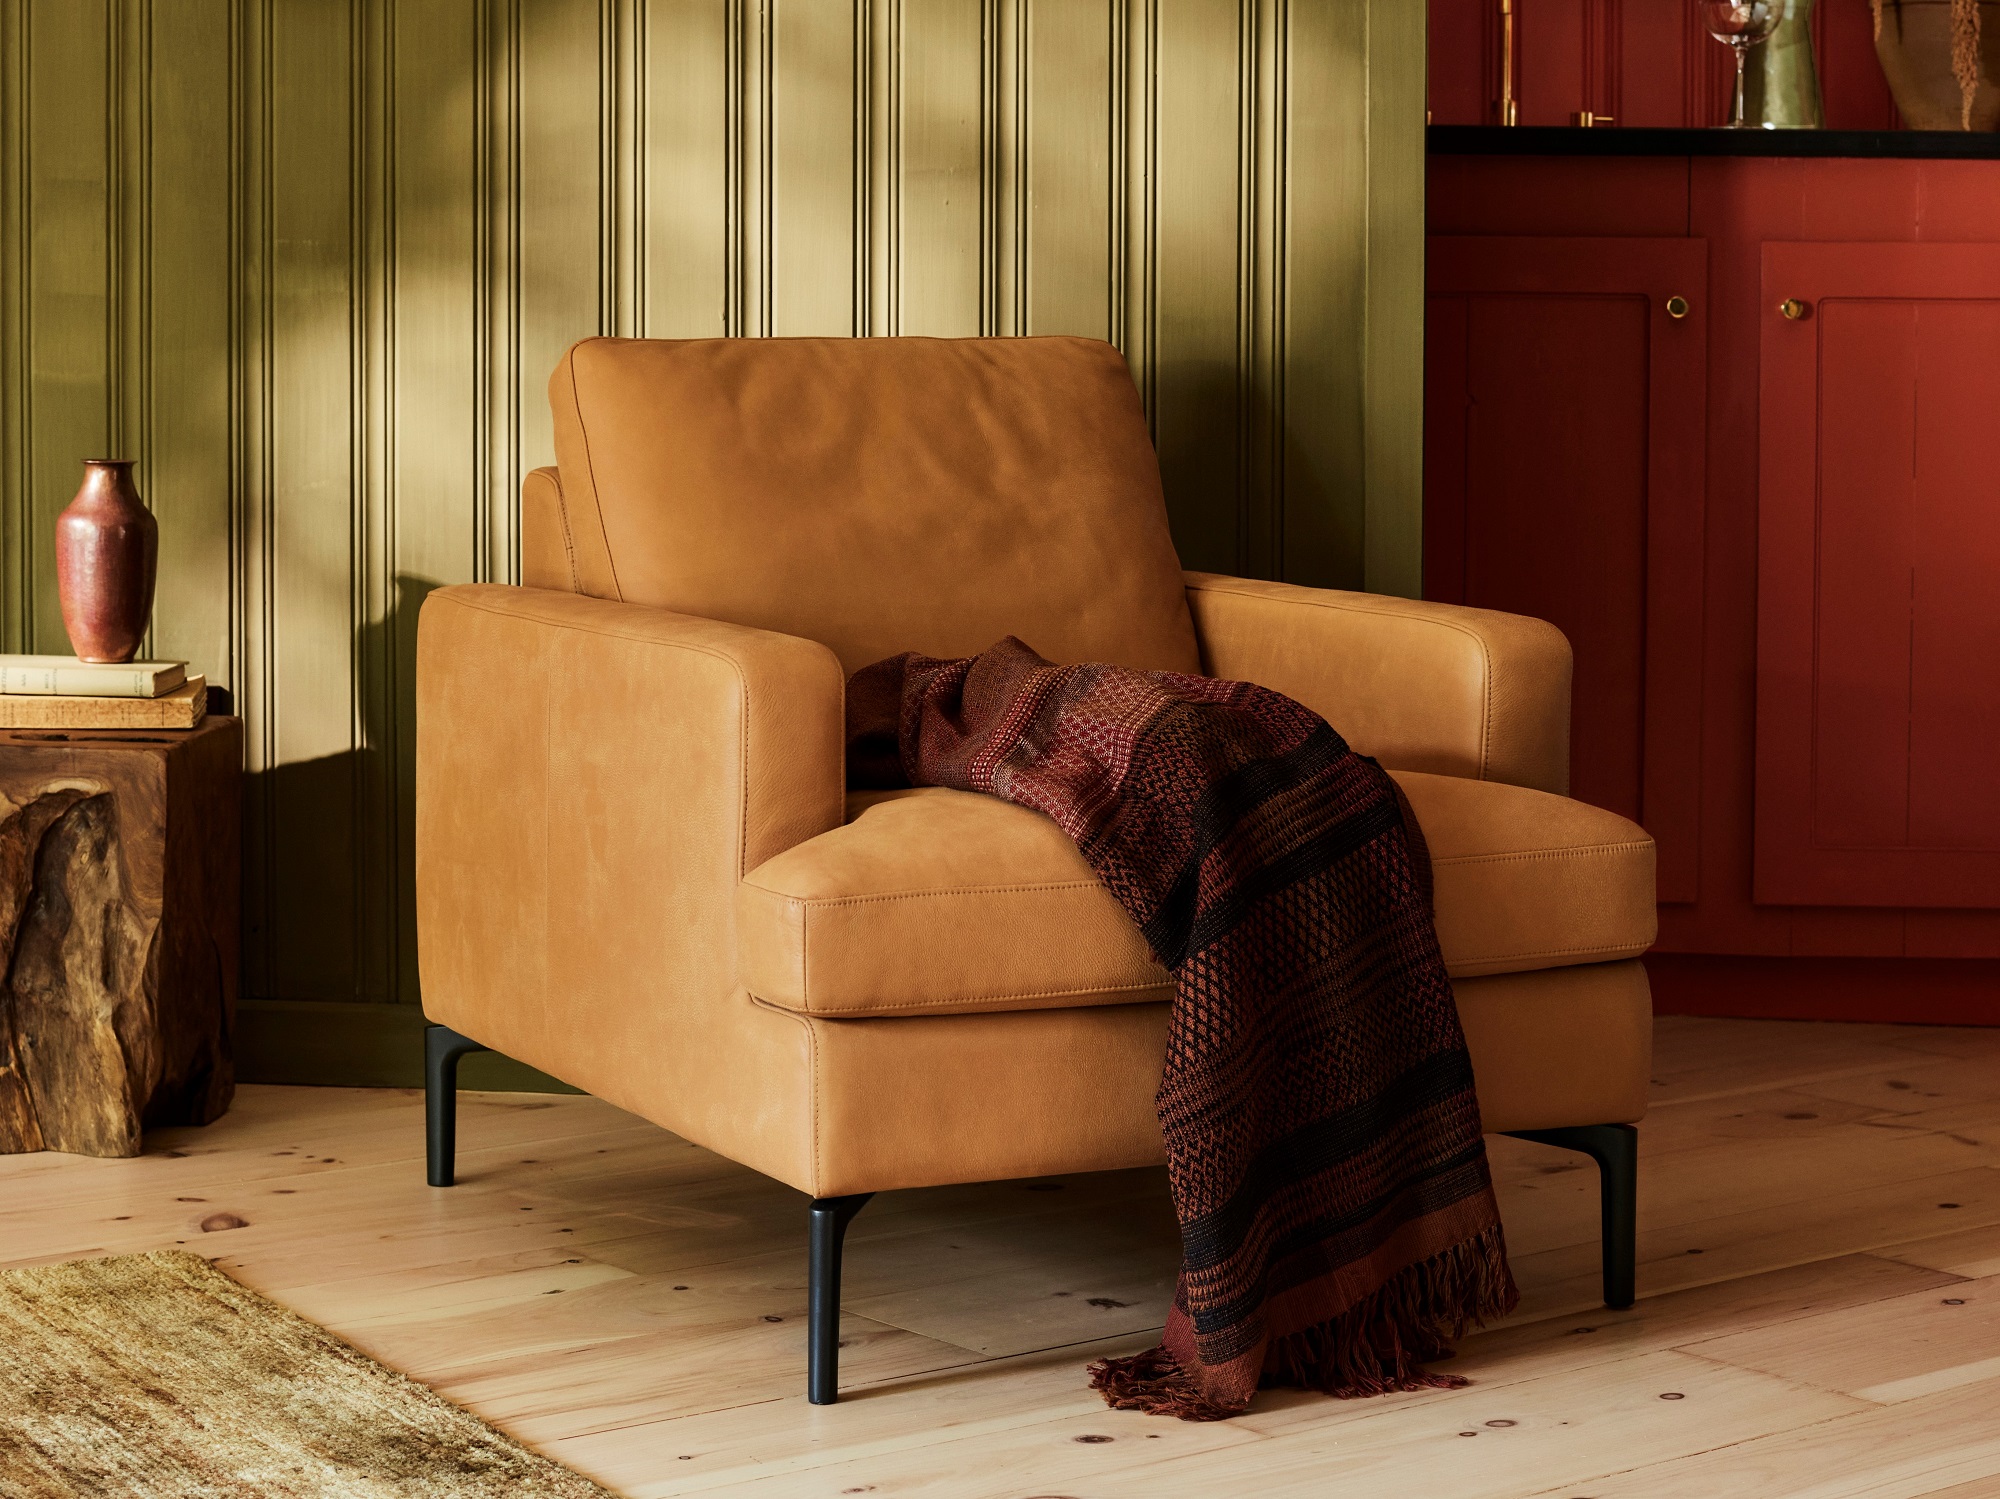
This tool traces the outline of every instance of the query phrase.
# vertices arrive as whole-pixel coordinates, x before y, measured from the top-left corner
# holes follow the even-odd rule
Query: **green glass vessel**
[[[1811,19],[1813,0],[1784,0],[1786,13],[1766,42],[1750,50],[1745,73],[1745,123],[1764,128],[1791,129],[1818,129],[1823,125],[1822,101],[1812,44]]]

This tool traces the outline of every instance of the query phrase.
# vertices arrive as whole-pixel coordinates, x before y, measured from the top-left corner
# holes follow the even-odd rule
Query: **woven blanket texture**
[[[976,657],[947,660],[905,653],[862,669],[848,683],[848,779],[858,788],[927,785],[991,794],[1049,815],[1069,836],[1177,981],[1158,1105],[1184,1258],[1161,1346],[1092,1366],[1092,1382],[1113,1406],[1212,1420],[1243,1412],[1259,1385],[1298,1385],[1345,1397],[1465,1383],[1425,1369],[1471,1326],[1515,1305],[1466,1048],[1433,925],[1428,855],[1414,818],[1392,779],[1302,704],[1256,685],[1097,664],[1054,666],[1012,637]]]

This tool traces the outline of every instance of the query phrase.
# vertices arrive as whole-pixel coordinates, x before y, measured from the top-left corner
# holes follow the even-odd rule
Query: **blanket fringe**
[[[1463,1388],[1469,1381],[1460,1376],[1431,1373],[1422,1364],[1451,1356],[1452,1346],[1470,1327],[1513,1310],[1519,1296],[1506,1263],[1503,1233],[1497,1223],[1433,1257],[1398,1272],[1374,1292],[1339,1315],[1272,1341],[1266,1349],[1260,1385],[1311,1388],[1344,1400],[1406,1390]],[[1112,1407],[1199,1421],[1225,1419],[1241,1413],[1245,1405],[1217,1401],[1163,1345],[1137,1355],[1102,1360],[1089,1367],[1090,1381]]]

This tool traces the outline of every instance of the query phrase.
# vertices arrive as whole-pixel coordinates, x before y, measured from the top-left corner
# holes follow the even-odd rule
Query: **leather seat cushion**
[[[960,1013],[1138,1002],[1172,997],[1172,980],[1153,960],[1140,933],[1055,822],[1038,812],[975,793],[925,788],[912,791],[851,794],[848,823],[788,850],[745,876],[738,897],[740,979],[757,999],[799,1011],[833,1016]]]
[[[927,788],[849,796],[847,823],[783,852],[747,875],[737,891],[739,973],[748,992],[770,1005],[828,1017],[907,1016],[1141,1003],[1171,997],[1172,981],[1069,839],[1043,815],[981,794]],[[1619,816],[1567,798],[1499,783],[1397,771],[1431,849],[1441,948],[1454,978],[1626,959],[1643,952],[1654,939],[1653,845],[1643,830]]]

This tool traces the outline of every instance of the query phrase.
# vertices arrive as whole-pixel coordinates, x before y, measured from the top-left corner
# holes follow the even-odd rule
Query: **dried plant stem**
[[[1981,33],[1980,0],[1950,0],[1950,28],[1952,73],[1959,86],[1961,98],[1961,128],[1970,132],[1974,104],[1980,80]],[[1880,42],[1886,3],[1900,5],[1900,0],[1870,0],[1875,41]]]
[[[1981,23],[1979,0],[1951,0],[1952,71],[1960,89],[1962,106],[1962,129],[1970,131],[1974,101],[1979,81]]]

